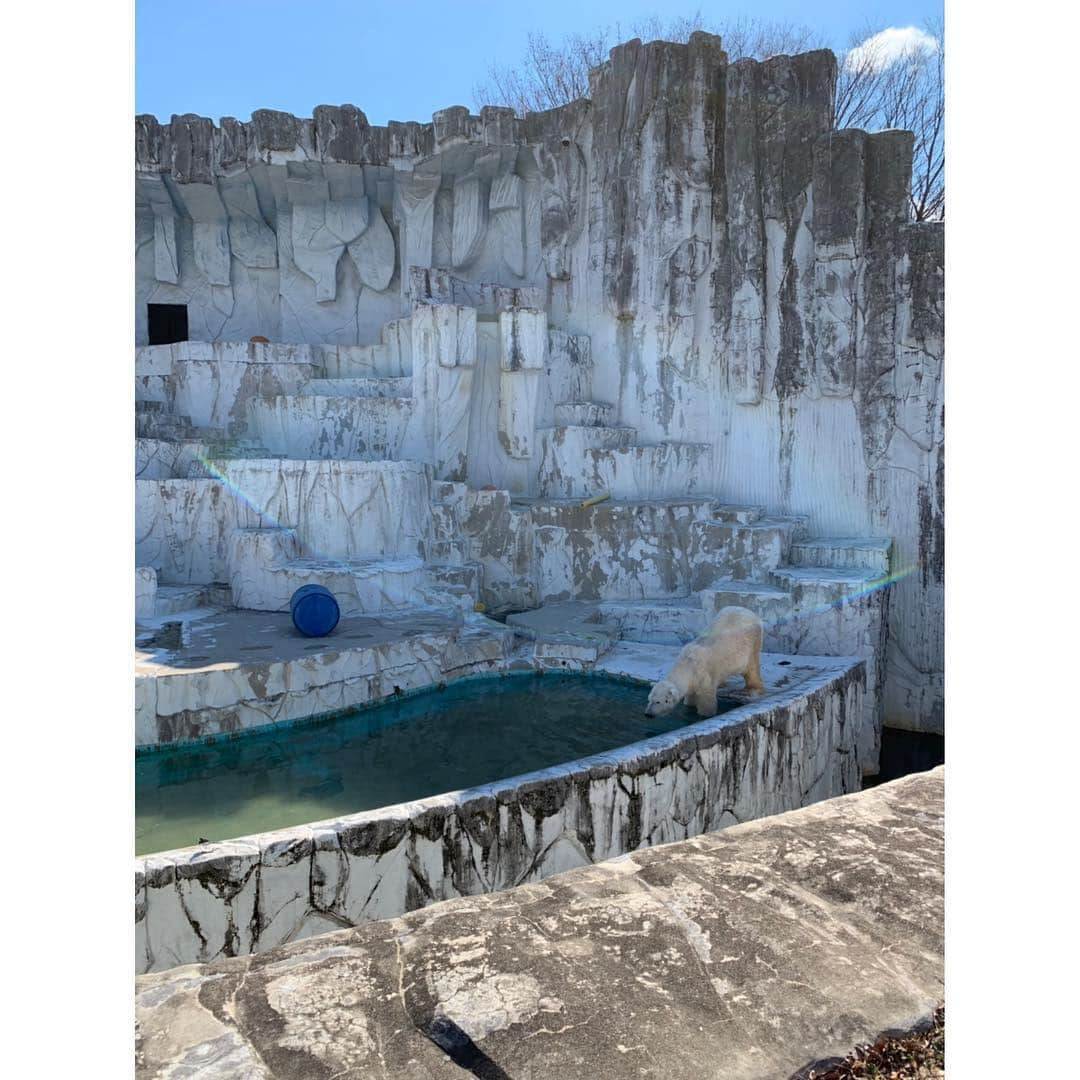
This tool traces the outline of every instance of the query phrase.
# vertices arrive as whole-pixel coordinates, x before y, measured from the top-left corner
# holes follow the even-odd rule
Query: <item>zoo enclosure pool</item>
[[[660,718],[643,715],[650,684],[602,675],[527,672],[516,676],[481,677],[380,702],[333,716],[280,728],[260,729],[142,752],[136,758],[136,854],[143,854],[254,834],[475,787],[567,763],[682,728],[702,719],[685,705]],[[721,696],[718,715],[738,707],[742,701]]]
[[[262,951],[288,941],[403,913],[445,899],[506,889],[615,856],[773,814],[859,789],[860,777],[856,748],[865,688],[865,666],[860,658],[763,656],[763,673],[769,692],[721,715],[538,771],[448,793],[221,842],[161,852],[135,859],[136,968],[140,972]],[[592,672],[655,680],[679,650],[659,646],[618,646]]]

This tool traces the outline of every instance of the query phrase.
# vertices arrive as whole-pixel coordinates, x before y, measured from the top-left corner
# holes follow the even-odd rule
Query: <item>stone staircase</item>
[[[259,399],[252,402],[250,408],[250,431],[274,453],[291,458],[310,459],[396,460],[415,456],[415,449],[407,439],[414,405],[411,393],[395,396],[373,393],[341,392],[325,393],[316,385],[328,380],[314,380],[295,394],[279,395],[267,400]],[[355,383],[411,382],[411,380],[349,380]]]
[[[555,405],[555,426],[538,429],[541,451],[537,480],[537,491],[541,498],[585,498],[605,493],[614,498],[664,498],[710,491],[712,484],[712,448],[708,444],[666,441],[647,445],[638,443],[635,428],[611,425],[613,406],[598,401],[571,401]]]
[[[362,346],[342,345],[320,347],[313,375],[294,388],[279,394],[255,396],[248,404],[246,415],[247,430],[278,455],[301,459],[397,460],[418,456],[419,445],[408,437],[414,414],[410,320],[406,318],[387,322],[378,344]]]
[[[206,609],[221,601],[221,587],[217,585],[162,585],[158,583],[157,574],[153,567],[136,567],[136,622],[151,622]]]
[[[409,317],[387,321],[380,335],[380,342],[372,345],[342,345],[321,347],[321,364],[327,378],[336,379],[409,377],[412,371],[412,356]]]
[[[165,402],[152,400],[143,400],[135,402],[135,425],[136,437],[169,441],[179,441],[194,439],[194,426],[189,415],[170,413]]]
[[[251,610],[288,611],[290,598],[296,589],[309,584],[319,584],[332,591],[344,615],[372,615],[419,606],[443,607],[472,612],[479,601],[482,583],[482,569],[478,563],[465,561],[458,541],[448,550],[433,548],[428,559],[417,555],[320,556],[305,553],[294,528],[239,528],[233,531],[229,561],[232,602],[235,606]]]
[[[414,397],[409,319],[388,322],[379,343],[366,346],[174,346],[168,356],[146,349],[136,407],[136,464],[140,513],[139,560],[157,567],[153,598],[148,581],[140,584],[140,613],[159,618],[226,595],[208,583],[223,582],[236,608],[284,612],[296,587],[317,582],[334,592],[345,615],[370,615],[418,606],[502,612],[544,666],[593,662],[618,640],[672,644],[688,641],[725,605],[739,604],[757,612],[765,623],[767,651],[863,657],[868,661],[868,710],[859,756],[868,772],[876,768],[881,709],[875,692],[883,671],[890,542],[882,537],[810,537],[805,517],[769,513],[764,506],[727,504],[716,501],[712,446],[670,440],[643,445],[635,428],[618,424],[613,405],[592,398],[589,341],[551,329],[546,426],[537,427],[527,496],[438,479],[417,438],[423,420]]]
[[[789,561],[794,566],[817,566],[838,569],[872,569],[884,576],[890,572],[890,555],[892,544],[891,539],[878,537],[864,538],[842,538],[818,537],[801,539],[792,546]]]
[[[673,645],[685,643],[700,633],[723,607],[737,604],[758,613],[765,625],[765,648],[768,652],[825,656],[858,656],[866,660],[866,714],[860,727],[859,754],[864,772],[877,772],[882,712],[878,690],[883,685],[890,541],[883,538],[808,538],[805,517],[767,515],[763,508],[681,498],[612,500],[587,507],[567,500],[534,500],[526,506],[532,519],[542,607],[507,619],[520,632],[533,631],[535,660],[548,667],[600,656],[617,640]]]
[[[758,507],[737,507],[732,513],[718,505],[708,519],[692,523],[688,557],[692,566],[691,590],[695,592],[708,588],[719,580],[752,581],[765,580],[770,572],[788,560],[793,544],[805,534],[806,518],[796,516],[768,516]]]
[[[802,541],[790,539],[805,527],[799,519],[761,519],[742,524],[724,523],[727,533],[722,544],[705,545],[701,538],[715,532],[712,517],[688,521],[689,550],[669,552],[670,561],[632,579],[613,568],[605,583],[614,587],[595,590],[588,572],[555,580],[559,588],[541,590],[547,605],[586,603],[617,626],[626,640],[672,644],[690,641],[723,606],[738,605],[754,610],[766,623],[766,647],[772,651],[790,651],[796,643],[812,639],[811,625],[825,614],[859,606],[859,602],[880,597],[888,577],[888,540],[856,538],[834,542],[830,557],[841,565],[792,565]],[[609,512],[636,515],[688,507],[642,500],[602,504]],[[563,509],[568,516],[591,508],[562,504],[533,503],[529,510],[537,517]],[[556,539],[549,530],[536,540],[552,558]],[[710,511],[719,520],[738,514],[741,508],[717,506]],[[635,584],[641,596],[618,596],[620,584]],[[627,546],[639,547],[640,537],[632,534],[622,537]],[[601,552],[595,552],[595,561],[583,561],[582,567],[607,561]],[[674,535],[661,539],[659,547],[677,542]],[[861,650],[852,647],[846,652],[819,655],[853,655]],[[865,563],[857,561],[862,550],[872,553]],[[816,539],[805,546],[818,551]]]

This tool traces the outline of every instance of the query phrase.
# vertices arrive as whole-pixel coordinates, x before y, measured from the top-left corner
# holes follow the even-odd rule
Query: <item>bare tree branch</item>
[[[915,134],[910,212],[915,220],[936,220],[944,217],[944,30],[940,19],[925,22],[922,33],[907,33],[868,22],[850,36],[848,46],[840,55],[835,107],[835,125],[873,130],[904,128]],[[520,114],[551,109],[589,95],[589,71],[605,61],[611,47],[631,36],[685,43],[693,32],[701,30],[720,35],[730,60],[748,57],[758,59],[827,47],[823,35],[806,26],[763,20],[749,16],[710,21],[699,12],[666,20],[656,15],[631,25],[626,33],[618,23],[584,34],[572,34],[553,44],[542,32],[529,33],[522,62],[514,66],[495,64],[489,68],[487,81],[474,87],[475,104],[509,105]]]
[[[849,47],[840,58],[836,105],[836,126],[876,130],[895,128],[911,130],[915,136],[910,204],[914,220],[941,220],[944,215],[944,34],[940,19],[925,22],[922,35],[909,34],[910,44],[897,52],[894,39],[890,42],[879,25],[868,23],[850,38]]]
[[[711,23],[699,12],[666,20],[656,15],[637,22],[625,29],[617,23],[596,30],[588,34],[571,34],[555,45],[541,32],[529,33],[523,59],[516,65],[493,64],[489,67],[486,81],[475,86],[473,92],[475,106],[493,104],[513,107],[520,114],[551,109],[589,95],[588,72],[604,62],[613,46],[631,37],[685,43],[693,32],[704,31],[720,35],[731,60],[747,57],[758,58],[825,47],[822,36],[808,27],[747,17]]]

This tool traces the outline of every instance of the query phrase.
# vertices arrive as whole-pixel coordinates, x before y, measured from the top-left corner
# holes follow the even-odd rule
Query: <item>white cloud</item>
[[[849,51],[844,58],[844,66],[850,69],[861,69],[866,67],[875,72],[883,71],[901,59],[914,53],[936,53],[939,47],[938,39],[925,31],[913,26],[903,28],[889,27],[870,37]]]

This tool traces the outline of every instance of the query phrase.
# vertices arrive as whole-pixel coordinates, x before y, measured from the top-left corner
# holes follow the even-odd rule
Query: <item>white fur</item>
[[[722,609],[709,627],[696,639],[684,647],[668,675],[652,686],[645,714],[651,716],[664,715],[684,700],[702,716],[716,715],[717,689],[735,674],[743,676],[747,690],[759,691],[764,689],[760,671],[760,659],[764,630],[763,622],[754,612],[742,607],[730,606]]]

